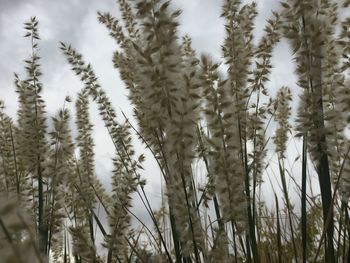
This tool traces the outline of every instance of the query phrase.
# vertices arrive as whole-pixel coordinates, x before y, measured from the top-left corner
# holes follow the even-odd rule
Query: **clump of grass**
[[[61,43],[61,48],[73,70],[84,84],[75,101],[75,122],[78,137],[72,138],[71,114],[65,106],[72,101],[67,97],[57,115],[50,118],[45,111],[45,102],[41,95],[38,20],[34,17],[25,23],[26,37],[30,40],[31,56],[26,62],[26,78],[15,75],[15,84],[19,100],[17,121],[13,121],[4,111],[4,102],[0,102],[0,190],[3,195],[0,210],[0,253],[4,262],[25,262],[28,257],[41,262],[128,262],[347,262],[349,258],[349,150],[346,132],[349,122],[349,18],[339,22],[338,15],[339,7],[334,1],[287,1],[267,21],[262,38],[254,44],[254,20],[257,15],[257,4],[225,0],[222,9],[226,32],[222,47],[223,59],[217,63],[207,54],[196,55],[190,36],[180,37],[178,31],[180,10],[172,10],[171,0],[136,1],[118,0],[122,19],[118,19],[107,13],[98,13],[98,20],[105,25],[119,47],[113,57],[114,64],[126,86],[137,125],[133,126],[124,113],[125,121],[120,121],[110,99],[100,85],[92,66],[84,61],[83,56],[70,45]],[[293,118],[290,104],[294,91],[286,87],[280,88],[274,99],[268,86],[272,65],[273,48],[284,37],[290,42],[302,92],[295,123],[289,121]],[[106,191],[95,173],[93,127],[89,114],[90,102],[95,102],[115,149],[112,176],[112,192]],[[133,131],[156,159],[165,187],[162,206],[158,212],[148,200],[143,168],[144,156],[135,153]],[[261,189],[270,179],[268,170],[273,164],[267,157],[275,152],[279,179],[270,186],[274,207],[268,207],[261,198]],[[300,174],[291,167],[289,143],[294,135],[302,139],[297,143],[302,155],[293,161],[300,164]],[[136,196],[145,208],[154,226],[148,226],[133,213],[132,200]],[[310,177],[317,173],[321,195],[314,195]],[[194,166],[196,162],[206,176],[203,182]],[[301,213],[297,211],[294,195],[300,196]],[[133,216],[140,226],[130,223]],[[290,191],[291,186],[296,186],[295,194]],[[335,33],[340,25],[340,35]],[[276,130],[270,124],[277,124]]]

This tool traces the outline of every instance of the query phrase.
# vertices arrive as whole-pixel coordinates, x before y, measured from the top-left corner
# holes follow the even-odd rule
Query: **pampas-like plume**
[[[287,87],[281,87],[278,92],[274,103],[274,107],[276,112],[275,115],[275,119],[278,123],[278,127],[275,133],[274,140],[276,147],[276,151],[280,158],[285,158],[286,145],[288,138],[288,133],[291,128],[291,126],[288,121],[291,115],[291,108],[289,105],[292,100],[292,95],[290,89]]]
[[[229,85],[231,90],[230,95],[234,101],[235,112],[236,116],[239,120],[240,130],[240,138],[243,138],[247,116],[247,100],[249,96],[249,89],[247,85],[246,86],[254,52],[252,43],[253,37],[253,21],[257,14],[256,9],[256,4],[245,5],[240,8],[240,3],[241,1],[227,0],[224,5],[222,15],[225,19],[226,23],[226,37],[222,47],[222,51],[225,61],[228,66]]]
[[[340,150],[337,150],[339,159],[345,161],[345,165],[342,173],[340,176],[340,193],[342,197],[343,201],[347,203],[350,197],[350,161],[349,157],[347,153],[347,146],[349,145],[349,141],[345,139],[342,133],[338,133],[337,136],[341,139],[337,140]],[[341,51],[342,57],[343,57],[340,70],[345,74],[349,72],[350,66],[350,34],[349,36],[350,28],[350,17],[341,22],[341,30],[339,38],[337,42]],[[337,120],[339,116],[343,117],[337,122],[339,128],[340,120],[343,121],[341,128],[345,126],[349,127],[350,119],[350,80],[347,79],[342,87],[336,95],[336,100],[340,115],[335,117]],[[350,3],[350,1],[344,1],[344,6],[348,6]],[[338,165],[337,168],[341,167],[341,165]],[[337,172],[341,172],[338,168]]]
[[[44,102],[41,96],[42,84],[39,80],[41,74],[39,62],[40,58],[37,53],[38,45],[37,40],[39,40],[38,29],[38,21],[34,16],[29,22],[25,23],[25,28],[27,32],[25,36],[30,38],[32,51],[30,60],[25,60],[27,73],[27,78],[23,82],[16,76],[15,82],[19,96],[19,100],[20,108],[18,114],[19,130],[18,137],[19,149],[21,154],[19,158],[26,171],[30,171],[31,176],[37,181],[33,194],[36,220],[38,229],[39,243],[40,251],[44,254],[48,253],[47,247],[48,235],[47,225],[45,221],[45,205],[46,201],[45,186],[45,181],[48,177],[47,171],[45,171],[45,165],[48,149],[48,145],[46,137],[46,127],[45,107]]]
[[[128,259],[129,245],[128,247],[127,236],[130,226],[130,216],[128,211],[131,207],[132,198],[131,197],[132,193],[136,191],[138,183],[136,178],[127,170],[123,164],[123,162],[117,154],[117,155],[113,161],[114,167],[112,179],[113,192],[112,197],[113,202],[110,203],[110,212],[109,216],[110,234],[106,239],[106,245],[109,251],[108,256],[111,261],[109,262],[126,262]]]
[[[233,108],[230,102],[227,101],[229,91],[227,82],[221,80],[216,69],[219,64],[213,64],[207,57],[202,56],[202,71],[201,76],[205,97],[205,108],[206,120],[208,125],[208,129],[210,133],[209,142],[212,148],[210,151],[211,159],[210,165],[213,169],[215,188],[220,200],[220,205],[223,211],[223,216],[226,221],[232,221],[237,223],[240,231],[245,230],[247,221],[246,208],[246,200],[244,192],[244,174],[243,165],[239,156],[239,147],[238,124],[232,113],[226,108],[230,107]]]
[[[95,232],[93,222],[93,211],[97,202],[93,187],[95,181],[94,160],[94,153],[93,149],[94,143],[92,137],[92,125],[89,119],[88,104],[88,94],[84,92],[79,93],[75,106],[76,108],[76,122],[78,133],[76,140],[80,155],[79,160],[74,162],[71,160],[74,170],[71,167],[71,174],[67,182],[69,193],[66,194],[66,198],[70,214],[73,219],[73,224],[70,229],[73,240],[73,252],[75,257],[84,260],[95,259],[97,258],[95,246]]]
[[[96,200],[96,198],[92,188],[94,181],[95,174],[94,167],[94,142],[92,136],[92,130],[93,126],[91,123],[88,108],[89,105],[87,92],[82,92],[78,94],[78,98],[75,105],[76,107],[76,123],[78,131],[78,135],[76,139],[80,154],[78,165],[79,173],[79,187],[82,192],[87,203],[87,211],[94,208]],[[91,216],[90,211],[88,213],[90,218]]]
[[[46,213],[48,229],[48,251],[52,250],[54,259],[62,258],[63,250],[63,225],[66,214],[64,208],[65,196],[65,192],[67,189],[67,182],[72,173],[72,160],[74,147],[70,133],[69,124],[70,116],[67,109],[64,108],[58,112],[57,116],[52,117],[54,129],[50,134],[52,146],[50,160],[47,166],[50,177],[50,184],[48,191]]]
[[[297,118],[297,130],[307,142],[307,148],[315,164],[319,179],[322,199],[324,223],[327,231],[326,260],[334,263],[333,232],[333,226],[331,176],[338,173],[341,161],[344,151],[342,134],[345,126],[343,116],[338,103],[339,99],[338,95],[343,88],[344,82],[344,77],[341,72],[339,63],[340,59],[339,47],[335,39],[335,31],[338,20],[338,5],[330,1],[294,1],[282,4],[285,8],[284,15],[285,19],[284,32],[286,37],[290,39],[295,55],[299,80],[298,84],[303,90]]]
[[[142,158],[134,159],[134,151],[131,142],[130,126],[127,123],[119,124],[116,118],[116,114],[108,98],[105,93],[97,82],[97,78],[94,73],[90,65],[86,65],[82,59],[82,56],[72,49],[72,48],[62,44],[62,49],[67,56],[69,61],[73,66],[73,70],[80,76],[85,85],[83,92],[79,95],[79,99],[77,103],[78,113],[78,127],[81,131],[78,144],[81,148],[81,157],[85,159],[82,164],[86,163],[87,167],[84,168],[84,172],[93,173],[92,159],[93,155],[92,144],[92,140],[90,132],[92,127],[88,119],[88,107],[87,99],[90,94],[98,104],[100,113],[104,121],[116,150],[116,157],[114,161],[114,173],[112,181],[113,187],[113,194],[111,200],[107,199],[103,192],[97,191],[101,187],[90,178],[87,182],[91,193],[92,188],[95,192],[90,195],[82,189],[82,194],[86,202],[90,202],[88,213],[91,213],[92,205],[91,201],[88,197],[96,194],[103,202],[106,207],[108,213],[110,225],[110,234],[106,237],[106,246],[109,250],[108,255],[108,261],[113,262],[120,260],[125,261],[127,258],[128,247],[126,241],[126,236],[130,223],[130,218],[128,214],[128,210],[131,206],[131,194],[136,190],[138,185],[142,183],[138,170],[142,167]],[[92,222],[92,214],[88,216]],[[90,223],[90,234],[92,232]]]
[[[0,170],[0,192],[16,193],[19,195],[22,189],[18,171],[17,166],[17,162],[15,145],[13,129],[14,125],[10,117],[6,115],[3,110],[4,108],[4,103],[0,100],[0,161],[2,164]]]
[[[175,217],[177,228],[173,228],[174,236],[180,235],[184,255],[188,256],[189,251],[195,251],[196,258],[202,242],[202,232],[199,218],[193,207],[195,203],[194,196],[195,187],[192,182],[192,171],[191,164],[194,156],[196,125],[199,118],[198,114],[200,93],[199,86],[196,82],[196,60],[193,51],[190,46],[190,38],[185,38],[182,50],[177,40],[177,25],[176,18],[180,13],[179,11],[169,12],[169,1],[138,1],[136,5],[137,15],[135,25],[141,25],[133,30],[139,34],[129,33],[125,40],[121,40],[120,35],[116,34],[108,21],[111,19],[106,15],[100,15],[100,21],[108,27],[112,36],[117,36],[116,41],[122,44],[123,52],[116,53],[114,57],[115,66],[121,71],[121,75],[130,92],[129,97],[135,107],[135,114],[140,126],[140,133],[153,150],[157,157],[161,160],[163,173],[166,181],[171,212]],[[124,17],[125,25],[130,24]]]

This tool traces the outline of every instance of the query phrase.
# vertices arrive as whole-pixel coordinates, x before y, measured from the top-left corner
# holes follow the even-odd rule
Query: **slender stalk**
[[[294,259],[297,263],[298,261],[298,255],[295,242],[294,229],[292,215],[292,209],[290,203],[288,191],[286,183],[285,176],[283,160],[281,157],[279,160],[279,168],[282,185],[282,188],[286,203],[290,228],[292,243],[293,247]]]
[[[282,263],[282,256],[281,233],[280,223],[279,214],[279,208],[277,196],[275,193],[276,214],[277,218],[276,217],[277,223],[277,249],[278,259],[278,263]]]
[[[340,179],[344,169],[345,163],[349,155],[350,151],[350,147],[349,147],[343,161],[340,169],[339,172],[336,183],[334,187],[334,191],[330,202],[329,207],[324,224],[324,226],[322,234],[316,254],[314,261],[315,262],[316,262],[319,255],[320,249],[322,245],[323,239],[327,240],[327,234],[328,236],[330,232],[329,230],[331,227],[331,232],[333,235],[333,207],[335,206],[337,193],[338,189],[339,189]],[[328,249],[326,249],[326,258],[334,261],[331,262],[335,262],[335,258],[334,249],[328,247]],[[333,237],[331,241],[332,243],[333,246]],[[329,243],[330,241],[328,240],[328,245],[330,245]],[[330,254],[328,253],[333,253],[334,254]]]
[[[307,263],[307,242],[308,238],[307,225],[307,216],[306,203],[307,197],[306,199],[307,183],[307,135],[306,133],[303,137],[303,141],[302,162],[302,176],[301,205],[301,214],[302,236],[302,251],[303,263]]]

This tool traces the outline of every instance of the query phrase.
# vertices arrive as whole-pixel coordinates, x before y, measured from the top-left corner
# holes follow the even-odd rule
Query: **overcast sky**
[[[13,80],[13,72],[18,73],[24,77],[23,60],[30,57],[30,44],[28,39],[23,38],[24,34],[23,23],[33,16],[39,18],[40,52],[43,75],[42,80],[44,85],[43,96],[46,102],[48,114],[52,116],[63,104],[65,96],[70,95],[74,100],[78,91],[82,88],[82,84],[70,69],[69,65],[59,49],[59,40],[70,44],[84,55],[85,60],[91,63],[101,83],[117,109],[122,109],[131,118],[131,109],[126,97],[127,93],[117,73],[112,64],[112,55],[116,48],[115,42],[109,35],[104,26],[98,23],[96,11],[109,12],[119,18],[118,7],[114,0],[62,0],[58,1],[50,0],[0,0],[0,99],[5,101],[6,110],[11,116],[15,117],[17,102]],[[221,56],[220,49],[224,36],[224,28],[223,21],[220,17],[222,1],[216,0],[173,0],[174,6],[184,10],[180,19],[180,34],[187,34],[192,37],[194,47],[198,55],[203,52],[211,54],[215,59],[220,60]],[[114,154],[114,150],[103,124],[98,115],[95,106],[92,110],[92,118],[95,125],[94,135],[96,142],[96,170],[98,175],[107,186],[110,177],[111,163],[110,159]],[[294,68],[287,42],[283,41],[276,47],[273,58],[273,63],[275,67],[270,77],[271,81],[269,85],[272,95],[280,86],[285,85],[295,88],[296,79],[293,73]],[[152,160],[146,162],[145,177],[148,182],[148,192],[152,201],[159,200],[160,174]],[[271,9],[277,9],[279,1],[271,0],[258,0],[258,7],[259,14],[256,20],[256,42],[261,36],[265,21],[270,17]],[[138,151],[143,152],[143,146],[138,142]],[[74,102],[70,106],[73,112]]]

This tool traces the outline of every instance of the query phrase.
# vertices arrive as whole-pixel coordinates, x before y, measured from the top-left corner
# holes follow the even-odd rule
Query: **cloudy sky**
[[[30,57],[30,44],[28,39],[23,38],[24,34],[23,23],[33,16],[39,18],[40,51],[43,76],[42,81],[44,85],[43,96],[46,102],[48,114],[52,116],[63,104],[64,99],[68,94],[74,99],[82,86],[79,80],[70,69],[69,65],[59,49],[59,40],[70,44],[84,55],[85,60],[91,63],[103,87],[113,102],[117,110],[121,109],[131,118],[131,109],[126,97],[127,93],[111,61],[116,45],[103,25],[98,24],[96,11],[109,12],[119,18],[118,7],[114,0],[63,0],[59,1],[49,0],[0,0],[0,99],[5,101],[6,111],[14,118],[16,114],[17,100],[13,83],[13,72],[19,73],[24,78],[23,60]],[[216,0],[173,0],[173,5],[184,10],[180,19],[180,33],[190,35],[193,41],[193,45],[199,55],[203,51],[219,61],[221,57],[220,49],[224,36],[224,28],[223,21],[220,17],[222,1]],[[107,186],[110,177],[111,161],[114,151],[107,133],[96,111],[96,107],[92,107],[92,116],[95,126],[94,135],[96,142],[96,170],[98,175]],[[287,43],[283,41],[276,47],[273,58],[273,63],[275,67],[271,75],[271,81],[269,85],[272,95],[280,86],[285,85],[295,88],[294,68]],[[151,200],[156,204],[160,199],[160,175],[153,161],[149,160],[146,164],[145,177],[149,184],[147,189]],[[256,20],[256,42],[261,36],[265,21],[270,17],[271,9],[277,9],[279,1],[271,0],[258,0],[258,6],[259,14]],[[144,148],[138,142],[137,147],[141,153]],[[73,111],[74,102],[70,107]]]

